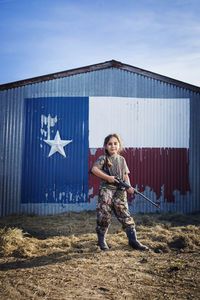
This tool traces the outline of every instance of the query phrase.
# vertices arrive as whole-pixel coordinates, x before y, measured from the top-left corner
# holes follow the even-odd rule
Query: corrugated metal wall
[[[53,206],[59,205],[62,207],[69,203],[75,206],[81,203],[87,203],[88,189],[88,116],[88,97],[44,97],[40,98],[25,99],[24,122],[24,130],[23,155],[21,189],[22,193],[21,202],[24,206],[31,203],[33,211],[34,205]]]
[[[103,70],[85,73],[38,83],[28,85],[21,87],[5,90],[0,92],[0,184],[1,210],[1,215],[5,215],[22,212],[43,214],[58,213],[68,210],[74,210],[79,211],[83,209],[95,209],[95,202],[85,203],[75,206],[71,204],[63,208],[57,205],[42,205],[38,204],[34,205],[22,204],[21,199],[22,163],[23,153],[23,139],[24,120],[23,116],[25,99],[28,98],[49,97],[84,96],[104,96],[127,97],[150,98],[186,98],[190,99],[190,125],[189,170],[189,176],[191,192],[188,192],[186,196],[180,196],[178,191],[174,191],[175,199],[174,204],[169,204],[163,207],[163,211],[182,212],[192,212],[200,210],[199,190],[200,188],[200,144],[199,140],[200,124],[200,95],[187,89],[177,87],[173,85],[160,81],[115,68],[111,68]],[[151,208],[143,203],[143,207],[139,207],[137,211],[151,211]],[[152,191],[148,191],[148,186],[145,191],[148,196],[153,196]]]
[[[90,148],[92,148],[90,155],[91,165],[103,152],[101,148],[105,136],[111,132],[118,132],[124,143],[125,150],[122,154],[126,158],[130,171],[131,182],[133,186],[137,186],[140,192],[143,192],[156,199],[161,203],[161,209],[165,211],[177,211],[174,198],[181,208],[186,210],[188,204],[190,188],[189,171],[189,134],[190,112],[190,100],[187,98],[175,98],[171,99],[155,98],[103,97],[90,97]],[[149,205],[137,196],[134,202],[134,211],[155,211],[155,207]],[[90,198],[93,198],[98,192],[98,186],[96,178],[91,176],[90,191]],[[173,195],[174,191],[179,191],[176,196]]]

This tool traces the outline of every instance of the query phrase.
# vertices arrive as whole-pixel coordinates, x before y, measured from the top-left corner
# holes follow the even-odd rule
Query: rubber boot
[[[98,245],[101,249],[101,250],[105,251],[109,250],[109,248],[106,242],[105,238],[105,234],[103,234],[97,233],[98,239]]]
[[[137,239],[136,234],[136,230],[132,228],[127,228],[126,231],[127,236],[129,240],[129,245],[133,248],[137,250],[139,250],[143,251],[148,250],[148,247],[145,246],[140,243]]]

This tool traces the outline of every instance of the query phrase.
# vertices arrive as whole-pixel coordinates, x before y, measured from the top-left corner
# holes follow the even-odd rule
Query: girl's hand
[[[131,188],[130,188],[126,191],[129,192],[127,193],[134,194],[134,190]]]
[[[118,182],[115,178],[115,176],[109,176],[107,180],[109,183],[118,183]]]

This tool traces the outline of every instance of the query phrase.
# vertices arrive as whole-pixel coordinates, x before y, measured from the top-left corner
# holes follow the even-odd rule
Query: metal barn
[[[126,158],[130,171],[130,177],[132,185],[145,195],[155,201],[160,203],[161,212],[186,213],[196,212],[200,210],[200,129],[200,88],[189,84],[131,66],[117,61],[112,60],[106,62],[57,73],[0,85],[0,215],[4,216],[16,213],[54,214],[69,211],[94,210],[96,206],[99,180],[88,173],[93,163],[104,151],[102,147],[104,138],[107,134],[116,132],[122,137],[124,148],[122,155]],[[156,208],[136,195],[129,199],[130,209],[136,213],[141,212],[156,212]]]

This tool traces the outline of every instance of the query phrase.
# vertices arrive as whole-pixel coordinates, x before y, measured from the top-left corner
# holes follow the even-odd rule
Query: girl
[[[102,250],[109,250],[105,237],[110,223],[111,213],[112,209],[117,218],[126,232],[129,241],[129,245],[135,249],[140,250],[147,250],[148,248],[137,241],[134,221],[130,214],[128,209],[127,196],[125,188],[120,186],[118,181],[114,178],[116,177],[121,178],[130,185],[129,174],[130,173],[124,158],[118,154],[122,151],[122,143],[119,136],[116,134],[110,134],[105,138],[104,143],[105,155],[99,157],[97,161],[94,164],[91,171],[96,176],[101,178],[101,180],[98,197],[97,210],[97,225],[96,230],[98,238],[98,244]],[[127,192],[132,194],[134,193],[133,189],[129,188]]]

